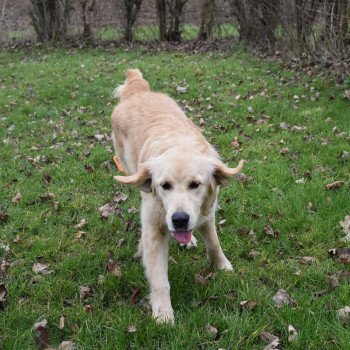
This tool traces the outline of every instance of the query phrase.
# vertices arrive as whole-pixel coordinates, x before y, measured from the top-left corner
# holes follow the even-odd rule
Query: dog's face
[[[140,166],[138,173],[131,176],[115,177],[118,181],[135,185],[145,192],[152,192],[152,195],[157,197],[161,202],[165,212],[165,224],[176,240],[182,243],[189,243],[192,231],[203,223],[203,218],[209,215],[213,212],[217,194],[217,186],[228,181],[231,176],[238,173],[241,169],[243,164],[233,169],[228,168],[222,163],[216,159],[207,157],[198,152],[187,152],[179,153],[177,149],[172,149],[158,157],[154,158]]]

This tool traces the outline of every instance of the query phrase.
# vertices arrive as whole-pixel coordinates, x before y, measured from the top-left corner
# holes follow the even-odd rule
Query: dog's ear
[[[115,180],[126,184],[130,184],[137,187],[141,190],[147,193],[151,192],[152,179],[151,176],[149,169],[146,165],[141,165],[139,168],[138,172],[130,176],[114,176]]]
[[[241,160],[236,168],[230,168],[221,162],[220,161],[216,163],[214,169],[214,173],[213,175],[217,185],[224,185],[230,182],[231,177],[240,173],[243,168],[244,164],[244,160]]]

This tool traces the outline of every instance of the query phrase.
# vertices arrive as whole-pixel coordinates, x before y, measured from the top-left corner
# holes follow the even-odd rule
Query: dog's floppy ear
[[[230,168],[221,162],[220,161],[216,163],[214,169],[214,173],[213,175],[217,185],[222,185],[226,184],[230,181],[231,177],[240,173],[243,168],[244,164],[244,160],[241,160],[236,168]]]
[[[132,175],[128,176],[114,176],[114,179],[118,181],[126,184],[130,184],[137,187],[141,190],[147,193],[151,192],[151,188],[152,180],[151,175],[149,169],[146,165],[141,165],[139,168],[138,172]]]

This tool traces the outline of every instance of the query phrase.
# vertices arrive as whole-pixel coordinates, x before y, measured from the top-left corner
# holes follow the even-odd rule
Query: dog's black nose
[[[189,215],[184,212],[177,212],[172,215],[172,222],[175,229],[187,229],[187,227],[189,220]]]

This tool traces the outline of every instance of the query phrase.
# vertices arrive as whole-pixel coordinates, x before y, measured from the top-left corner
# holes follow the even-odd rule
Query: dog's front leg
[[[143,263],[145,267],[145,271],[150,285],[150,298],[153,317],[159,322],[165,322],[174,323],[174,318],[170,297],[170,287],[168,279],[168,252],[169,236],[162,227],[159,216],[161,209],[157,207],[157,202],[154,202],[152,198],[143,196],[142,209],[142,235],[141,239]]]
[[[201,226],[200,232],[202,236],[205,243],[207,253],[209,261],[217,267],[222,270],[233,270],[232,264],[230,262],[226,257],[223,252],[219,241],[215,225],[215,218],[213,217],[210,221],[206,222],[203,226]]]

